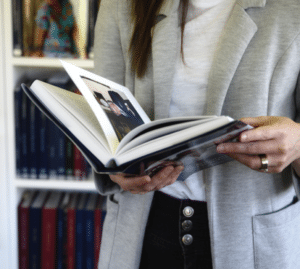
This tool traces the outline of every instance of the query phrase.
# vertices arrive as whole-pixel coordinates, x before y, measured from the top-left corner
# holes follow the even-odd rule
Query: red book
[[[101,245],[102,231],[103,227],[102,226],[102,217],[103,197],[99,196],[98,199],[94,214],[94,269],[97,269],[99,260],[100,250]]]
[[[82,162],[82,155],[78,148],[74,145],[74,174],[75,180],[82,180],[82,169],[83,171]]]
[[[76,236],[75,238],[76,232],[76,208],[78,203],[79,195],[78,193],[74,193],[76,194],[72,194],[70,200],[69,204],[66,208],[66,218],[67,216],[66,225],[67,232],[66,247],[66,268],[71,269],[75,269],[75,261],[76,241]]]
[[[29,267],[29,224],[30,226],[29,219],[29,215],[30,207],[36,195],[36,192],[25,192],[19,204],[18,209],[18,214],[19,244],[19,269],[28,269]]]
[[[41,256],[41,268],[46,269],[55,269],[56,251],[56,241],[57,219],[57,209],[61,200],[63,193],[57,192],[52,192],[49,197],[42,210],[42,233]]]

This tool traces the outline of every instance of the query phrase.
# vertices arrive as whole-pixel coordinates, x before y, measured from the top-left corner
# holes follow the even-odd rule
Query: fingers
[[[237,154],[228,154],[230,157],[254,170],[261,172],[274,173],[278,173],[282,172],[291,161],[283,159],[279,156],[273,155],[266,155],[266,157],[268,161],[268,167],[267,171],[261,169],[262,165],[262,161],[259,155],[255,155]]]
[[[140,189],[148,183],[151,182],[151,178],[149,176],[135,177],[127,177],[120,175],[110,175],[111,180],[119,185],[123,190],[128,191]]]
[[[264,154],[268,154],[273,153],[277,151],[280,151],[280,148],[278,144],[275,140],[268,140],[266,141],[260,141],[245,143],[240,142],[230,143],[223,143],[217,146],[217,149],[218,153],[223,153],[228,154],[232,153],[239,154],[249,154],[253,155]]]
[[[151,190],[158,190],[164,187],[172,184],[175,182],[182,171],[183,170],[183,166],[178,166],[176,167],[171,166],[167,167],[161,171],[152,178],[152,185],[153,189]]]
[[[129,191],[134,194],[144,194],[148,192],[158,190],[166,186],[173,184],[177,179],[183,169],[183,166],[179,166],[175,167],[169,166],[163,169],[151,178],[149,176],[135,177],[127,177],[120,175],[111,175],[110,177],[112,181],[116,183],[125,191]]]

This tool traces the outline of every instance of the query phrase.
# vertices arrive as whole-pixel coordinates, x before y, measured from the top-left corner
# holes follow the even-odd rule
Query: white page
[[[211,120],[215,118],[217,118],[217,116],[191,116],[187,117],[177,117],[160,119],[155,121],[152,121],[146,124],[140,126],[136,128],[129,133],[124,137],[120,143],[116,152],[116,154],[119,154],[121,149],[133,139],[141,133],[148,129],[152,128],[159,125],[168,124],[170,128],[171,124],[169,123],[174,123],[174,127],[175,129],[178,124],[178,122],[189,122],[199,120],[203,120],[203,121],[207,120]],[[160,128],[159,126],[156,130],[157,130],[161,129]],[[180,128],[182,127],[177,127]]]
[[[98,122],[90,108],[84,100],[82,96],[73,93],[75,95],[71,98],[66,98],[68,101],[64,103],[61,99],[62,95],[57,94],[57,91],[64,93],[66,97],[72,93],[54,86],[37,80],[30,86],[31,90],[44,105],[49,108],[56,108],[51,110],[55,117],[61,121],[65,126],[66,128],[70,130],[78,140],[83,141],[83,144],[105,165],[111,160],[111,156],[106,140],[102,139],[103,133]],[[77,111],[74,107],[78,107]]]
[[[225,116],[222,116],[215,120],[180,131],[155,139],[140,145],[115,157],[117,165],[121,165],[122,164],[130,161],[147,155],[148,154],[156,152],[162,149],[170,147],[182,142],[186,141],[200,135],[208,132],[225,125],[234,120],[233,119]]]
[[[61,61],[63,66],[78,88],[90,105],[101,126],[103,130],[109,145],[112,153],[114,154],[119,144],[119,140],[115,131],[111,123],[106,114],[99,104],[94,95],[87,85],[83,78],[87,78],[95,82],[109,87],[123,93],[131,103],[139,115],[145,123],[150,122],[150,121],[146,114],[132,95],[128,89],[120,85],[96,75],[92,73],[77,67],[71,64]]]
[[[213,118],[209,117],[209,118],[194,121],[190,121],[186,122],[157,129],[153,130],[135,138],[125,145],[120,149],[120,148],[122,141],[120,144],[118,150],[116,154],[120,155],[126,151],[128,151],[133,148],[148,141],[150,141],[162,136],[165,135],[180,131],[191,127],[215,120],[217,119],[217,117],[213,117]]]
[[[93,112],[83,96],[80,95],[43,82],[40,83],[45,86],[47,90],[53,97],[58,102],[63,106],[81,122],[95,137],[106,149],[109,153],[109,148],[102,129]]]

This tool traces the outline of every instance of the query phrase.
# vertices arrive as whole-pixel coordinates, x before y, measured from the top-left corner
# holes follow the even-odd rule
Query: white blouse
[[[215,51],[223,29],[230,15],[232,9],[236,0],[190,0],[190,4],[187,17],[187,21],[184,33],[183,46],[185,65],[178,50],[177,63],[175,68],[175,72],[169,116],[171,117],[184,116],[203,115],[204,109],[206,102],[207,83]],[[189,176],[185,181],[177,181],[170,186],[164,187],[161,191],[174,197],[182,199],[188,199],[201,201],[205,201],[205,188],[202,171]],[[179,26],[178,31],[181,31]]]

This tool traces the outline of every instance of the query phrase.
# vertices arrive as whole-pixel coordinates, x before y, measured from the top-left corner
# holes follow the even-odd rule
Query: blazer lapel
[[[221,115],[224,101],[231,81],[247,47],[257,30],[257,26],[246,12],[245,8],[256,6],[255,7],[265,6],[265,0],[251,0],[253,1],[239,0],[235,5],[221,36],[214,58],[208,81],[207,103],[205,111],[205,115]]]
[[[257,30],[257,26],[246,12],[245,9],[252,7],[262,7],[266,5],[266,0],[238,0],[234,7],[220,39],[214,58],[208,82],[207,103],[205,111],[205,115],[221,115],[224,101],[231,81],[246,49]],[[179,57],[180,49],[180,36],[178,11],[180,0],[168,0],[163,7],[158,18],[157,23],[153,30],[152,52],[153,66],[154,92],[155,119],[168,117],[171,98],[171,93],[177,57]]]

